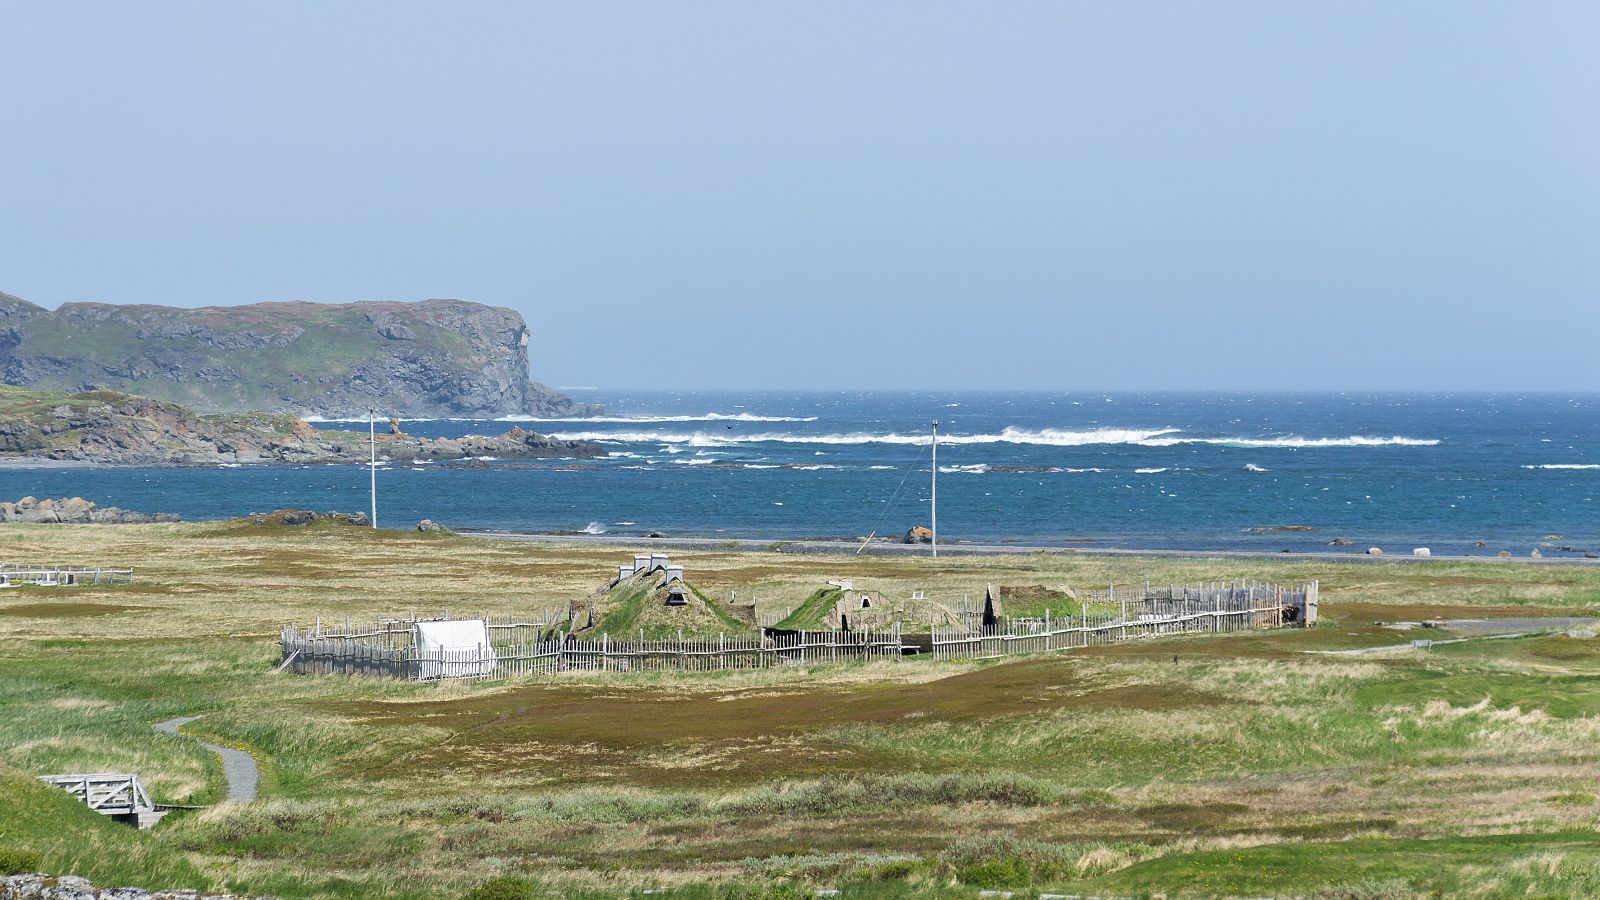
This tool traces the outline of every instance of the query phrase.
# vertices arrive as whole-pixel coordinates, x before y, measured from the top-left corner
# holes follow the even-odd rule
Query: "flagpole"
[[[931,493],[931,534],[932,556],[938,557],[937,526],[937,435],[938,421],[932,421]]]
[[[370,456],[369,465],[370,487],[370,497],[371,509],[370,520],[371,528],[378,528],[376,498],[376,461],[375,438],[375,410],[369,407],[369,442]]]

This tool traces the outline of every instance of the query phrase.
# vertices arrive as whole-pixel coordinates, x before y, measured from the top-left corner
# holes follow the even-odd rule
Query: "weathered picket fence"
[[[898,658],[902,653],[902,642],[897,628],[884,632],[808,631],[753,637],[661,640],[645,641],[612,641],[608,635],[588,640],[569,639],[563,646],[563,668],[626,671],[663,670],[710,671],[728,669],[755,669],[783,665],[853,661],[878,658]]]
[[[897,658],[910,651],[930,652],[938,661],[989,658],[1106,644],[1135,638],[1193,632],[1228,632],[1315,623],[1317,612],[1317,582],[1293,588],[1251,582],[1112,589],[1077,593],[1078,610],[1046,610],[1042,617],[1002,617],[995,626],[934,627],[929,635],[902,635],[898,624],[882,631],[774,632],[753,636],[651,640],[613,640],[609,634],[583,639],[567,633],[567,609],[560,607],[521,616],[453,616],[485,620],[491,646],[472,650],[419,650],[414,643],[417,623],[452,620],[451,615],[380,619],[370,624],[316,625],[312,629],[282,628],[280,669],[305,674],[350,674],[413,680],[504,679],[571,671],[707,671]]]
[[[71,586],[91,584],[130,584],[133,580],[134,572],[132,568],[112,568],[50,565],[0,564],[0,588],[22,585],[55,586]]]
[[[508,619],[489,625],[490,647],[470,650],[418,650],[413,641],[415,623],[440,619],[389,619],[359,628],[316,628],[304,631],[285,625],[280,640],[282,655],[279,669],[302,674],[346,674],[414,680],[505,679],[575,670],[610,671],[711,671],[900,657],[903,646],[898,628],[887,632],[799,632],[761,637],[746,636],[657,640],[613,640],[609,634],[583,640],[544,624]]]
[[[1317,606],[1317,582],[1293,588],[1250,582],[1134,588],[1110,588],[1104,592],[1080,592],[1077,612],[1047,610],[1042,618],[1005,618],[990,627],[957,626],[932,628],[932,652],[935,659],[948,660],[990,658],[1112,643],[1140,637],[1191,632],[1226,632],[1314,623]]]

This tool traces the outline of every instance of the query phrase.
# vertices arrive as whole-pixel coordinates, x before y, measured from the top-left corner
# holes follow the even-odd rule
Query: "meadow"
[[[1553,628],[1525,637],[1346,655],[1326,653],[1456,636],[1451,630],[1397,631],[1382,623],[1438,618],[1600,616],[1600,567],[1447,562],[1097,558],[1064,554],[924,559],[675,550],[702,595],[756,597],[765,609],[798,608],[829,579],[852,578],[857,589],[954,601],[992,584],[1100,589],[1113,582],[1320,581],[1323,622],[1316,628],[1162,638],[999,662],[892,661],[721,673],[573,673],[519,682],[438,685],[274,672],[278,625],[394,613],[542,608],[590,593],[634,547],[546,546],[331,525],[300,528],[234,523],[0,527],[4,560],[136,566],[133,586],[6,589],[0,600],[0,864],[82,874],[102,884],[207,887],[282,897],[462,897],[497,876],[524,879],[541,895],[615,897],[650,889],[667,897],[974,896],[985,890],[1106,896],[1589,896],[1600,894],[1600,643],[1587,628]],[[84,771],[137,771],[159,802],[212,804],[141,832],[105,821],[32,775]],[[224,804],[220,762],[191,739],[155,733],[152,722],[200,714],[184,733],[253,752],[263,767],[259,802]]]

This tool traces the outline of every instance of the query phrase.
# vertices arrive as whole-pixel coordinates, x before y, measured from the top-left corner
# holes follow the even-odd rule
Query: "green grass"
[[[827,587],[815,591],[796,609],[773,627],[786,630],[816,630],[820,628],[828,614],[843,595],[843,591],[839,588]]]
[[[1592,608],[1600,571],[1490,566],[1343,566],[1263,560],[1263,578],[1323,578],[1325,627],[1141,641],[1001,663],[942,664],[923,659],[743,672],[583,674],[505,684],[430,685],[271,673],[278,623],[481,604],[483,597],[585,597],[620,554],[613,548],[545,548],[351,528],[266,528],[240,524],[0,528],[8,552],[33,558],[86,556],[139,565],[138,585],[0,596],[0,847],[109,883],[213,886],[277,897],[461,897],[493,878],[526,879],[538,894],[609,898],[649,887],[674,897],[808,896],[822,887],[860,898],[975,897],[981,889],[1111,896],[1592,896],[1600,766],[1600,639],[1552,635],[1349,658],[1306,651],[1401,643],[1407,635],[1373,623],[1459,609],[1570,614]],[[1043,556],[988,559],[846,559],[716,551],[684,554],[701,598],[731,590],[828,610],[822,578],[849,577],[867,589],[959,597],[977,584],[1053,585],[1135,581],[1146,567],[1161,580],[1218,580],[1241,564],[1206,560],[1088,560]],[[55,770],[138,771],[159,801],[215,802],[223,789],[217,762],[192,740],[155,734],[151,722],[198,712],[186,733],[253,751],[263,764],[262,801],[174,815],[147,833],[111,825],[30,777]],[[406,574],[424,557],[440,576],[421,599]]]
[[[1172,896],[1248,896],[1326,892],[1331,896],[1453,896],[1488,887],[1492,895],[1513,895],[1500,889],[1512,885],[1537,885],[1549,895],[1594,896],[1600,891],[1600,834],[1586,831],[1548,834],[1501,835],[1432,839],[1385,838],[1337,842],[1308,847],[1304,844],[1278,844],[1171,856],[1135,864],[1108,876],[1072,884],[1074,889],[1130,896],[1161,890]],[[1574,877],[1557,879],[1561,866],[1549,867],[1543,874],[1520,872],[1517,864],[1558,853]]]
[[[185,854],[150,832],[141,832],[92,811],[69,794],[8,766],[0,767],[0,846],[22,861],[38,863],[39,870],[49,873],[76,873],[102,884],[156,888],[184,887],[206,889],[216,884]]]

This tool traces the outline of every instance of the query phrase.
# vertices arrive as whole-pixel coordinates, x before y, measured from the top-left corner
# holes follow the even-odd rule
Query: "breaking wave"
[[[1539,465],[1524,465],[1520,468],[1531,470],[1600,470],[1600,464],[1543,464]]]
[[[516,415],[498,418],[494,421],[515,422],[637,424],[678,423],[709,421],[730,422],[780,423],[787,422],[815,422],[819,417],[766,416],[748,413],[728,414],[709,412],[698,415],[657,415],[566,417],[541,417]]]
[[[1339,438],[1311,438],[1295,436],[1268,438],[1216,437],[1186,437],[1160,438],[1138,442],[1142,446],[1160,447],[1197,443],[1244,448],[1325,448],[1348,447],[1356,448],[1394,446],[1418,447],[1439,445],[1439,439],[1424,439],[1399,436],[1362,436],[1358,435]]]
[[[1013,444],[1067,447],[1120,444],[1153,447],[1170,447],[1185,444],[1206,444],[1247,448],[1333,448],[1337,447],[1436,446],[1440,440],[1397,436],[1363,436],[1313,438],[1298,436],[1262,438],[1224,436],[1214,437],[1185,435],[1179,429],[1103,429],[1081,430],[1044,429],[1032,430],[1009,427],[998,433],[941,435],[941,445]],[[642,431],[571,431],[553,433],[551,437],[561,440],[586,440],[605,443],[653,443],[699,447],[713,447],[758,443],[837,445],[888,444],[893,445],[929,445],[930,437],[924,434],[880,433],[807,434],[784,432],[731,434]]]

